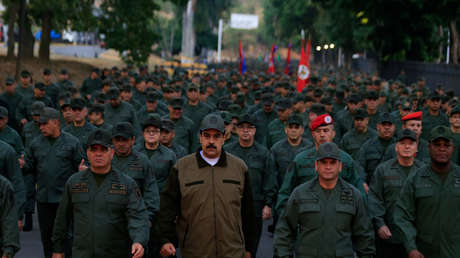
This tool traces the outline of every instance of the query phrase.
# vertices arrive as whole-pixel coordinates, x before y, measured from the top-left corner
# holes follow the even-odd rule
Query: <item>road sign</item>
[[[233,13],[231,16],[230,27],[236,29],[244,29],[248,30],[255,29],[258,27],[258,15],[242,14]]]

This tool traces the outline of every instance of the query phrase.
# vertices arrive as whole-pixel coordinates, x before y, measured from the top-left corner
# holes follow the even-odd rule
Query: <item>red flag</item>
[[[309,38],[307,45],[307,49],[306,54],[304,49],[305,47],[305,40],[303,37],[302,39],[301,57],[298,68],[297,81],[297,91],[300,92],[305,88],[305,86],[309,79],[310,75],[309,67],[309,63],[311,48],[311,41]]]
[[[287,75],[289,75],[290,67],[290,61],[291,51],[292,45],[293,44],[289,43],[288,53],[287,57],[285,71],[283,72]]]
[[[270,58],[269,65],[267,72],[268,73],[275,73],[274,60],[274,54],[276,50],[276,45],[273,45],[272,47],[271,54]]]

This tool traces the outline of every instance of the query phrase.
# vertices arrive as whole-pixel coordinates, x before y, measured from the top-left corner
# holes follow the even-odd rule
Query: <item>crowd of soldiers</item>
[[[371,75],[319,69],[313,70],[307,86],[299,93],[296,89],[296,76],[248,72],[242,76],[235,70],[221,68],[203,75],[176,70],[171,76],[160,66],[149,72],[148,67],[93,70],[81,86],[74,83],[65,69],[60,70],[55,82],[52,70],[46,68],[39,77],[22,70],[19,82],[9,76],[5,81],[0,98],[0,248],[2,257],[13,257],[19,249],[19,231],[31,231],[36,207],[44,257],[164,257],[176,255],[176,247],[181,250],[182,257],[256,257],[264,220],[274,219],[268,230],[274,235],[273,248],[275,257],[387,257],[460,257],[460,151],[460,101],[453,91],[445,91],[442,86],[428,87],[423,78],[408,86],[402,77],[387,81]]]

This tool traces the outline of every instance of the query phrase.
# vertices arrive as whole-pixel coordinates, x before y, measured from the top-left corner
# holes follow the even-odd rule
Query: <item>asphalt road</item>
[[[50,49],[53,53],[68,56],[80,57],[89,58],[94,58],[98,56],[106,51],[106,49],[103,49],[98,46],[77,45],[73,45],[55,46],[51,45]]]
[[[34,229],[30,232],[20,232],[21,249],[15,257],[18,258],[44,258],[40,237],[37,218],[35,213],[34,220]],[[269,258],[273,257],[272,246],[272,241],[273,239],[272,234],[267,232],[267,225],[271,224],[271,220],[264,223],[264,231],[260,242],[258,251],[257,258]]]

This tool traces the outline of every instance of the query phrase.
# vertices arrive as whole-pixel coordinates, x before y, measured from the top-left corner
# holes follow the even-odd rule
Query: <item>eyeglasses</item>
[[[147,134],[156,134],[160,133],[160,129],[152,129],[150,130],[144,130],[144,133]]]
[[[249,129],[247,130],[251,129],[255,129],[257,127],[253,125],[237,125],[237,128],[240,129]]]
[[[205,139],[210,140],[212,137],[212,139],[217,140],[223,137],[223,134],[219,133],[213,134],[211,134],[204,132],[201,134]]]

